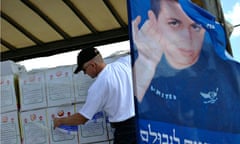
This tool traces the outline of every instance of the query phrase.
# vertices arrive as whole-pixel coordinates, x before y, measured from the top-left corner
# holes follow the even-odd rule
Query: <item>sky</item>
[[[240,18],[239,14],[240,10],[240,0],[221,0],[221,2],[224,14],[225,19],[233,25],[240,25]],[[240,62],[240,26],[236,27],[235,27],[230,37],[232,52],[233,50],[233,55],[236,60]]]
[[[58,66],[71,65],[76,64],[76,58],[79,51],[78,49],[78,51],[74,51],[66,53],[56,55],[48,57],[38,58],[27,60],[18,63],[21,65],[24,65],[27,70],[28,71],[36,69],[49,68],[53,68]],[[221,4],[222,6],[225,19],[226,20],[234,26],[235,25],[240,25],[240,18],[239,14],[240,10],[240,0],[221,0]],[[110,55],[116,51],[127,50],[131,49],[130,48],[129,40],[124,42],[116,43],[103,46],[95,47],[98,48],[103,57],[106,57]],[[233,54],[233,58],[240,62],[240,26],[234,28],[232,33],[230,37],[230,41]]]

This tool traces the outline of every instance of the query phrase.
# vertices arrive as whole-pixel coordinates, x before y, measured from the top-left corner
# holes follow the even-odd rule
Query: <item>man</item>
[[[136,143],[135,126],[135,119],[134,100],[133,95],[132,76],[131,69],[130,56],[122,58],[110,64],[106,64],[98,50],[92,47],[92,48],[83,49],[79,54],[77,63],[78,65],[74,73],[76,74],[82,70],[86,74],[93,78],[96,78],[94,82],[88,90],[88,94],[86,102],[82,108],[79,112],[69,117],[65,118],[58,118],[54,119],[54,128],[55,128],[61,125],[76,125],[83,124],[89,120],[93,118],[94,114],[100,111],[105,111],[109,119],[111,126],[115,128],[114,139],[114,144],[131,144]]]
[[[138,16],[133,22],[133,32],[135,45],[137,46],[139,53],[139,57],[136,61],[136,63],[134,68],[136,76],[141,75],[140,78],[136,79],[138,84],[136,93],[139,101],[141,101],[146,89],[150,82],[163,55],[166,59],[170,66],[177,70],[181,70],[189,67],[196,63],[199,57],[204,37],[205,30],[198,24],[188,17],[179,4],[176,0],[152,0],[151,6],[151,10],[148,11],[149,19],[144,24],[140,30],[138,28],[141,19]],[[142,77],[143,73],[140,69],[145,69],[144,73],[144,77]],[[141,42],[145,40],[151,40],[151,42]]]

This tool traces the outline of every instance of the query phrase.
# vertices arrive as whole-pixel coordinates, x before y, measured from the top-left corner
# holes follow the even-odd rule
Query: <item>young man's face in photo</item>
[[[205,30],[199,25],[189,18],[182,9],[179,3],[173,0],[161,0],[160,6],[161,8],[157,21],[158,29],[162,39],[160,41],[165,44],[164,45],[163,50],[166,57],[166,58],[170,64],[172,66],[177,69],[182,69],[190,66],[194,64],[198,59],[202,46],[204,35]]]

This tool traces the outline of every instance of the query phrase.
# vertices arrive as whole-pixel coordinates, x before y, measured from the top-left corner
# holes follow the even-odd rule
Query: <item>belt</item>
[[[135,124],[135,117],[132,117],[128,119],[120,122],[110,122],[112,128],[117,128],[123,126],[125,126],[129,124]]]

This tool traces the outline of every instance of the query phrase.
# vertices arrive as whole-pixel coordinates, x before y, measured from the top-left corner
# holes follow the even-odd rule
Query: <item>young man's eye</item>
[[[195,23],[191,25],[193,26],[192,27],[194,31],[199,32],[201,29],[202,28],[201,25]]]
[[[168,24],[173,27],[178,27],[179,26],[181,22],[180,21],[176,19],[173,19],[169,21]]]

